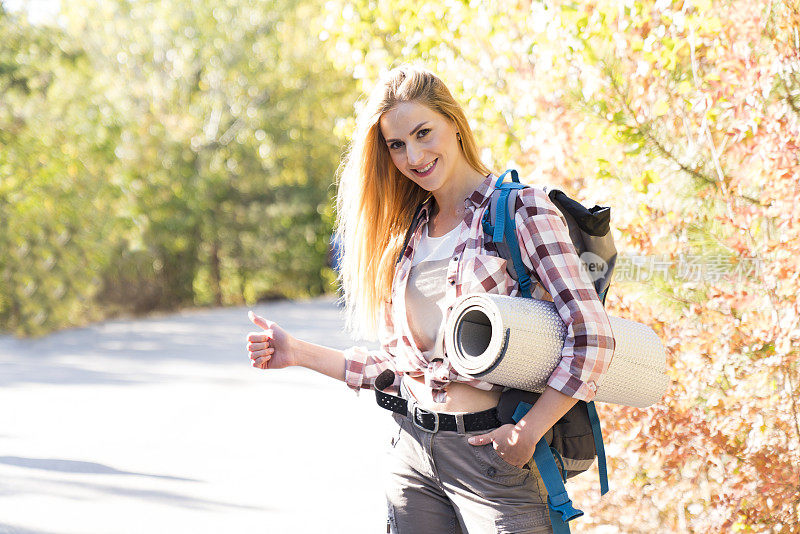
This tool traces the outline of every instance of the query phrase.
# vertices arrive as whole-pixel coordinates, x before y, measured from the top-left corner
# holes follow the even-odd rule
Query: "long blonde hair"
[[[425,68],[417,65],[405,64],[393,69],[383,76],[371,93],[365,105],[357,114],[355,132],[348,151],[340,167],[337,198],[336,237],[342,246],[339,279],[343,292],[347,330],[362,339],[374,339],[381,321],[382,305],[390,299],[396,261],[415,208],[431,194],[400,173],[393,163],[379,125],[381,116],[402,102],[417,102],[449,119],[460,133],[462,151],[469,165],[485,175],[490,172],[479,159],[477,145],[463,109],[455,100],[441,79]]]

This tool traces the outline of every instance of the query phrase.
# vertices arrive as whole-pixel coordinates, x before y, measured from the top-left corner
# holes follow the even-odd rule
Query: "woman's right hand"
[[[248,315],[251,321],[263,330],[259,332],[252,332],[248,334],[248,342],[247,349],[253,366],[262,369],[279,369],[291,366],[297,365],[293,348],[293,338],[276,323],[263,318],[250,311]]]

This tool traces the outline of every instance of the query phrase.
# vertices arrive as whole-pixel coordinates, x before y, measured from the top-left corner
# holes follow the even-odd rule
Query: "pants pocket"
[[[522,468],[510,464],[501,458],[495,450],[493,444],[474,446],[467,443],[467,445],[472,451],[477,461],[475,465],[485,477],[505,486],[520,486],[524,484],[530,475],[530,469]]]

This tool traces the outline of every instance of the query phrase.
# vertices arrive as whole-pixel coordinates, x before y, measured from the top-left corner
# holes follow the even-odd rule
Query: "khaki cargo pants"
[[[533,461],[522,469],[509,464],[498,456],[492,445],[473,446],[466,440],[471,436],[489,432],[489,430],[469,432],[460,435],[454,431],[441,431],[434,434],[417,427],[406,417],[392,413],[395,423],[389,448],[386,487],[390,532],[400,534],[427,534],[552,533],[546,500],[546,489]]]

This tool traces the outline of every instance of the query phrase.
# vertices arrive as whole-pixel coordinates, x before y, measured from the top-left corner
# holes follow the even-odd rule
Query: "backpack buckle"
[[[561,518],[565,523],[571,521],[571,520],[584,515],[584,512],[574,507],[566,492],[556,495],[552,499],[549,494],[547,498],[549,508],[553,511],[561,514]]]

